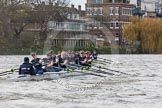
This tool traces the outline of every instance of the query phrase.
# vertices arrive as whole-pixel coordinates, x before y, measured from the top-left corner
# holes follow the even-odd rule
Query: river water
[[[104,66],[111,69],[120,71],[121,72],[127,73],[130,75],[120,74],[113,76],[105,74],[101,74],[107,77],[99,77],[91,75],[74,77],[62,78],[58,80],[46,81],[34,81],[14,82],[10,82],[0,77],[0,108],[61,108],[120,108],[161,108],[162,104],[162,55],[102,55],[101,58],[111,59],[113,62]],[[14,68],[18,67],[19,64],[22,63],[24,56],[0,56],[1,61],[0,66],[0,72]]]

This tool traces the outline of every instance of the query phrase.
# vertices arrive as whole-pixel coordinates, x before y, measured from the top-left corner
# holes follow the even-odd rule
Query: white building
[[[141,0],[141,10],[146,10],[146,12],[154,12],[155,10],[155,3],[159,1],[162,1],[162,0]],[[130,0],[130,4],[135,4],[137,7],[137,0]]]
[[[135,4],[137,8],[138,7],[137,3],[138,5],[137,1],[139,1],[139,4],[141,4],[141,11],[142,9],[145,13],[146,14],[143,16],[149,17],[162,17],[162,0],[134,0],[130,0],[130,4]]]
[[[162,13],[162,0],[159,0],[159,12]]]

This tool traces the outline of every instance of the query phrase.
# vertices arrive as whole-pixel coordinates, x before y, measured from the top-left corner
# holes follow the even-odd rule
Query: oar
[[[0,76],[4,76],[10,74],[12,74],[17,70],[19,69],[12,69],[9,71],[2,72],[1,71]]]
[[[127,73],[126,73],[114,70],[110,69],[100,66],[95,66],[93,67],[98,67],[98,68],[107,70],[112,71],[118,73],[124,74],[127,75],[132,75]]]
[[[99,70],[92,68],[94,70],[98,73],[106,74],[111,75],[116,75],[114,74],[109,72],[103,71],[99,69]]]
[[[65,69],[67,72],[78,72],[78,73],[83,73],[89,75],[99,76],[99,77],[106,77],[102,75],[94,74],[94,73],[89,73],[94,71],[89,70],[90,68],[86,68],[80,65],[78,65],[79,66],[75,65],[75,66],[73,65],[74,66],[66,65],[69,66],[71,68],[71,67],[74,67],[71,69],[68,68],[68,69]],[[75,69],[78,69],[82,71],[77,71]],[[83,71],[88,71],[88,72],[83,72]],[[74,68],[76,68],[74,69]],[[73,69],[74,69],[74,70]]]
[[[73,71],[75,72],[82,73],[87,75],[91,75],[101,77],[107,77],[102,75],[96,74],[94,74],[94,71],[92,71],[88,70],[88,72],[80,71]],[[86,69],[85,71],[87,71]],[[92,73],[91,74],[91,72],[92,72]]]
[[[116,75],[114,74],[109,72],[103,71],[100,69],[98,70],[88,66],[86,67],[81,67],[81,70],[85,70],[92,71],[92,72],[105,74],[112,75]]]
[[[96,60],[104,63],[112,64],[111,63],[111,62],[104,61],[100,60]]]
[[[112,60],[106,59],[100,57],[96,57],[103,60],[108,60],[106,61],[114,62]]]
[[[97,63],[101,64],[106,65],[106,63],[97,61],[93,61],[92,64],[97,64]]]

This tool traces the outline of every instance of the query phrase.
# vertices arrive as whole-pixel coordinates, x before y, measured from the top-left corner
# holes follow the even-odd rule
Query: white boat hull
[[[86,74],[88,72],[84,72],[80,71],[74,72],[61,71],[59,72],[47,72],[42,75],[38,75],[34,76],[26,75],[21,76],[15,75],[14,77],[7,79],[10,81],[20,82],[21,81],[33,81],[48,80],[55,80],[61,78],[74,76],[78,76]]]

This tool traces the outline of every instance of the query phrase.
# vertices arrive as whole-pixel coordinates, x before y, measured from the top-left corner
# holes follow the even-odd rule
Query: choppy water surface
[[[102,74],[106,76],[105,78],[101,77],[91,76],[79,76],[75,77],[63,78],[58,80],[48,81],[39,81],[31,82],[33,81],[19,82],[6,82],[4,79],[0,78],[0,108],[57,108],[55,107],[64,108],[109,108],[161,108],[162,104],[162,55],[105,55],[99,57],[108,58],[115,62],[111,64],[106,66],[112,69],[121,71],[132,75],[125,75],[113,76]],[[15,68],[21,63],[24,56],[0,56],[1,61],[0,66],[0,70],[1,72],[8,69]]]

